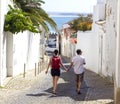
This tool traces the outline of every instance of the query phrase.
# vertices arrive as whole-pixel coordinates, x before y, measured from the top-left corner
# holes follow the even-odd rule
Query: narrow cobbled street
[[[64,71],[66,70],[61,70],[61,76],[58,82],[58,86],[57,95],[53,95],[52,92],[52,79],[50,73],[49,73],[46,75],[44,70],[38,75],[35,77],[34,75],[34,71],[30,71],[27,73],[25,78],[23,78],[23,75],[21,75],[17,76],[9,81],[5,87],[1,88],[0,89],[0,104],[113,104],[113,88],[114,88],[113,84],[107,81],[107,79],[102,78],[98,75],[86,69],[84,82],[81,89],[82,94],[78,95],[75,90],[74,74],[72,69],[68,72]],[[65,63],[64,59],[63,60]]]

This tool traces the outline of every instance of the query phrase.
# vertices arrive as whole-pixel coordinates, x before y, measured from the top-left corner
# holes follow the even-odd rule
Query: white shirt
[[[75,74],[80,74],[84,72],[85,70],[83,65],[85,64],[85,58],[84,57],[80,55],[77,55],[73,57],[72,60]]]

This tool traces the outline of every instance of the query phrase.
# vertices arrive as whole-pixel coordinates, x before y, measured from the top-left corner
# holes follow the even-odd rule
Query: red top
[[[52,65],[52,69],[56,69],[59,70],[60,68],[60,57],[58,56],[53,56],[52,59],[52,63],[51,61]]]

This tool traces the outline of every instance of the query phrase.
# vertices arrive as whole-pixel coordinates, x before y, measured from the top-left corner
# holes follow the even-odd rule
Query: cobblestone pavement
[[[74,74],[72,69],[68,72],[65,71],[61,69],[61,76],[58,82],[58,84],[57,95],[53,95],[52,92],[52,79],[50,73],[49,73],[46,75],[44,70],[39,74],[35,77],[34,75],[34,71],[32,70],[28,72],[25,78],[23,78],[23,75],[16,76],[16,77],[11,79],[6,85],[5,87],[1,88],[0,89],[0,104],[113,104],[113,84],[106,80],[107,79],[102,78],[98,75],[88,70],[86,70],[85,75],[85,79],[82,86],[81,90],[82,94],[78,95],[75,90]]]

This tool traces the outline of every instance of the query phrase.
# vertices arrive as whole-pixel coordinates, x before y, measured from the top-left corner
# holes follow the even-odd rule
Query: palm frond
[[[48,25],[46,24],[49,24],[52,28],[56,30],[57,28],[56,23],[51,19],[53,18],[50,18],[46,12],[41,8],[41,4],[46,3],[44,1],[40,0],[13,0],[16,7],[20,8],[22,11],[28,13],[31,19],[34,24],[34,25],[38,26],[36,25],[42,25],[45,30],[48,30]]]

